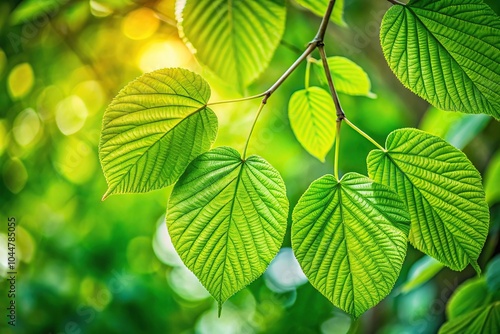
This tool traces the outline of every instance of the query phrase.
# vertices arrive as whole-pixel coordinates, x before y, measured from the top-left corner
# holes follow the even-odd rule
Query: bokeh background
[[[171,188],[140,195],[117,195],[101,202],[106,185],[98,159],[98,145],[103,113],[108,103],[126,83],[143,73],[165,67],[184,67],[203,74],[213,87],[213,100],[239,97],[236,93],[202,69],[179,38],[175,19],[174,0],[51,0],[35,1],[1,0],[0,5],[0,308],[0,333],[344,333],[349,326],[350,318],[334,307],[307,282],[293,256],[288,232],[282,250],[264,275],[227,302],[219,320],[215,302],[179,259],[170,242],[164,220],[165,208]],[[382,144],[390,131],[403,127],[419,127],[443,137],[464,151],[483,175],[492,215],[491,231],[479,262],[483,268],[496,251],[500,218],[500,124],[487,116],[468,116],[436,110],[404,88],[387,67],[379,45],[378,30],[382,16],[390,5],[387,1],[346,0],[345,18],[349,27],[330,27],[326,42],[328,54],[346,56],[361,65],[370,76],[377,99],[340,95],[344,109],[351,120]],[[459,284],[475,274],[471,267],[460,273],[443,269],[411,247],[395,290],[379,305],[362,316],[359,331],[382,333],[434,333],[445,320],[445,303]],[[313,180],[332,171],[332,152],[324,165],[306,153],[294,138],[287,117],[287,104],[292,93],[304,87],[304,65],[295,72],[270,100],[256,129],[248,151],[264,157],[282,173],[292,207]],[[249,88],[248,94],[257,94],[267,89],[296,58],[315,33],[320,19],[288,0],[287,30],[270,66],[259,80]],[[215,146],[227,145],[242,149],[259,101],[214,107],[221,125]],[[7,325],[5,308],[7,304],[7,217],[17,218],[17,327],[13,329]],[[340,172],[354,171],[366,174],[365,158],[373,145],[344,126],[340,158]],[[489,0],[489,4],[500,14],[500,2]]]

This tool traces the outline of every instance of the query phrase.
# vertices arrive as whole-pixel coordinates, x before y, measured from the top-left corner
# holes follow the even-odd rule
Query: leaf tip
[[[113,194],[112,190],[108,189],[102,197],[101,201],[102,201],[106,200],[109,196]]]

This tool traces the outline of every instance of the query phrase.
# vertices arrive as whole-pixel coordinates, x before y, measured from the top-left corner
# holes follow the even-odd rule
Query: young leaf
[[[487,305],[491,300],[491,296],[489,293],[487,285],[484,277],[476,277],[466,281],[455,290],[447,305],[446,310],[448,320],[451,320],[476,309],[484,305]]]
[[[263,274],[271,260],[275,257],[281,246],[287,228],[288,202],[284,183],[278,172],[263,159],[255,155],[243,160],[237,151],[231,148],[219,147],[201,155],[190,164],[175,186],[168,204],[167,215],[167,226],[174,246],[183,261],[219,303],[219,308],[232,295]]]
[[[318,87],[310,87],[310,88],[298,91],[293,94],[289,103],[289,117],[291,126],[297,139],[308,152],[323,162],[327,153],[330,151],[335,139],[335,130],[336,117],[335,108],[332,98],[328,92]]]
[[[322,17],[325,15],[326,10],[328,6],[329,0],[295,0],[297,3],[306,8],[316,15]],[[340,26],[347,26],[343,18],[344,14],[344,0],[336,0],[334,8],[331,17],[330,16],[331,21],[335,23]]]
[[[285,26],[286,9],[284,5],[284,0],[235,0],[231,1],[223,0],[184,0],[185,4],[182,10],[177,9],[180,33],[195,50],[197,59],[214,73],[227,82],[235,85],[240,91],[251,83],[265,70],[281,40]]]
[[[449,321],[442,326],[439,331],[439,334],[452,334],[475,333],[500,333],[500,302],[497,302],[462,315]]]
[[[410,242],[418,249],[442,262],[453,270],[463,270],[470,262],[478,272],[477,260],[488,234],[489,211],[479,173],[463,153],[440,138],[415,129],[401,129],[393,132],[387,138],[386,151],[377,150],[371,151],[367,159],[369,176],[377,182],[385,184],[396,190],[408,206],[412,221],[411,225]]]
[[[384,16],[380,34],[383,51],[390,67],[405,86],[440,109],[470,113],[485,113],[500,119],[500,19],[493,10],[480,0],[465,0],[458,2],[454,0],[412,0],[405,6],[398,5],[392,6]]]
[[[183,69],[163,69],[143,75],[126,86],[111,103],[105,112],[99,150],[101,163],[109,187],[103,198],[116,193],[145,192],[164,187],[174,183],[184,171],[188,164],[199,154],[208,150],[215,139],[217,132],[217,117],[206,105],[210,95],[210,87],[201,77],[194,73]]]
[[[366,72],[358,65],[349,59],[347,58],[335,56],[327,59],[331,74],[337,91],[346,94],[356,96],[365,96],[370,98],[374,98],[377,96],[371,90],[371,82]],[[313,63],[315,71],[318,75],[319,80],[326,85],[327,81],[323,66],[321,61],[316,61]]]
[[[313,182],[300,199],[293,212],[292,219],[292,247],[299,262],[311,284],[332,302],[336,306],[356,317],[375,305],[388,295],[399,275],[407,251],[407,237],[409,229],[409,216],[404,204],[394,191],[383,185],[376,183],[364,176],[354,173],[348,173],[339,182],[331,175],[327,175]]]

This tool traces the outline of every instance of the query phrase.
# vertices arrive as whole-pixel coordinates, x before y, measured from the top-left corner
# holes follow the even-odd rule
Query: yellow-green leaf
[[[187,0],[177,2],[185,5],[181,8],[177,8],[180,33],[193,49],[198,60],[205,65],[216,75],[228,83],[232,84],[241,91],[258,77],[267,68],[284,32],[285,25],[286,9],[283,0]]]
[[[104,197],[118,193],[145,192],[165,187],[175,182],[194,158],[209,149],[217,134],[217,117],[206,105],[210,95],[210,86],[198,75],[185,69],[163,69],[143,75],[126,86],[110,104],[104,115],[99,151],[102,167],[109,187]]]
[[[308,152],[324,163],[326,154],[330,151],[335,139],[336,112],[331,95],[326,91],[318,87],[311,87],[307,89],[298,91],[293,94],[289,103],[289,118],[292,129],[297,139]]]

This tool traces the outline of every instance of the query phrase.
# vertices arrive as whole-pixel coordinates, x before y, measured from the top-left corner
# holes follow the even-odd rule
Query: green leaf
[[[187,166],[195,157],[209,149],[217,134],[217,117],[206,105],[210,95],[210,87],[201,77],[194,73],[183,69],[163,69],[143,75],[126,86],[111,103],[104,114],[100,145],[100,160],[109,187],[104,197],[118,193],[145,192],[164,187],[174,183],[184,171]]]
[[[486,115],[481,115],[457,113],[453,113],[441,110],[434,107],[430,107],[425,114],[420,124],[419,128],[424,131],[433,134],[442,138],[455,147],[459,149],[463,149],[468,144],[484,129],[491,119],[492,118]]]
[[[330,150],[335,140],[336,111],[331,95],[326,91],[318,87],[311,87],[307,89],[298,91],[293,94],[289,103],[289,117],[291,126],[297,139],[308,152],[324,163],[326,155]]]
[[[486,113],[500,119],[500,20],[493,10],[480,0],[463,0],[458,3],[454,0],[411,0],[407,6],[396,5],[390,8],[383,18],[380,36],[384,54],[391,68],[404,85],[415,93],[440,109],[451,111],[459,111],[467,113]]]
[[[267,68],[284,32],[286,12],[283,0],[186,0],[181,12],[177,8],[180,34],[193,49],[198,60],[209,68],[212,72],[225,81],[236,86],[241,91],[251,83]]]
[[[371,82],[367,73],[358,65],[349,59],[342,57],[334,56],[327,59],[331,74],[337,91],[346,94],[356,96],[365,96],[371,98],[376,98],[376,94],[371,91]],[[321,60],[316,60],[313,62],[315,71],[316,72],[321,83],[326,85],[328,83]]]
[[[441,271],[444,266],[442,263],[429,256],[424,256],[414,263],[410,269],[407,281],[403,284],[400,291],[403,293],[407,293],[417,288],[428,281]]]
[[[299,262],[311,284],[332,302],[336,306],[356,317],[375,305],[388,295],[399,275],[407,251],[407,237],[409,229],[409,216],[404,204],[395,192],[383,185],[376,183],[364,176],[354,173],[347,173],[339,182],[331,175],[327,175],[313,182],[297,203],[292,216],[292,247]]]
[[[53,16],[54,16],[61,6],[66,4],[69,0],[25,0],[20,3],[10,15],[10,24],[15,25],[26,22],[44,16],[47,21]]]
[[[325,15],[328,6],[329,0],[295,0],[298,4],[306,8],[316,15],[322,17]],[[347,26],[343,18],[344,14],[344,0],[337,0],[330,18],[332,22],[333,22],[340,26]]]
[[[476,277],[465,282],[456,289],[448,302],[446,310],[448,320],[451,320],[478,308],[488,304],[491,299],[485,279],[482,277]]]
[[[492,205],[500,201],[500,150],[495,153],[495,154],[491,159],[488,165],[488,167],[485,173],[485,178],[484,183],[485,185],[486,199],[489,204]]]
[[[201,282],[219,303],[219,308],[232,295],[263,274],[271,260],[276,256],[282,244],[287,227],[288,203],[284,182],[278,172],[263,159],[255,155],[243,160],[236,150],[226,147],[220,147],[201,155],[190,164],[175,186],[169,200],[167,212],[167,226],[174,246],[186,266],[199,278]]]
[[[484,307],[462,315],[449,321],[442,326],[439,331],[439,334],[465,334],[488,333],[500,333],[500,302],[496,302]]]
[[[485,276],[486,281],[489,291],[493,293],[500,291],[500,255],[497,255],[488,263]]]
[[[376,181],[387,185],[396,190],[408,206],[412,221],[411,225],[410,242],[418,249],[442,262],[453,270],[463,270],[469,262],[479,272],[477,260],[488,234],[489,216],[489,209],[486,203],[480,174],[463,153],[440,138],[415,129],[401,129],[393,132],[388,136],[386,144],[387,151],[375,150],[370,153],[367,160],[369,176]]]

